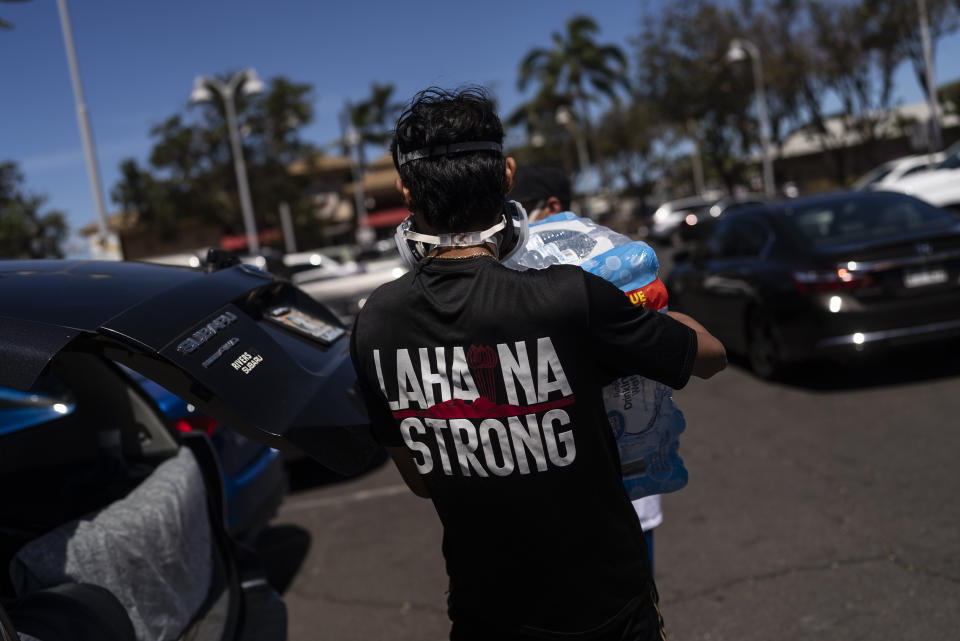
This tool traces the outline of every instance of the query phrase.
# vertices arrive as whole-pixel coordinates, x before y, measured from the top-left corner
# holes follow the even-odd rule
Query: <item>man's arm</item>
[[[385,448],[402,476],[406,484],[413,493],[422,498],[430,498],[430,493],[423,481],[422,477],[418,470],[410,452],[407,448],[402,446],[396,447],[389,446]]]
[[[668,316],[694,330],[697,336],[697,352],[692,371],[693,375],[704,379],[709,378],[723,369],[727,366],[726,352],[722,343],[712,335],[700,324],[690,316],[676,311],[667,311]]]

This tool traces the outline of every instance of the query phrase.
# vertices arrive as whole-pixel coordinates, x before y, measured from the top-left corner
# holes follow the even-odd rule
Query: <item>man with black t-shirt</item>
[[[691,318],[671,312],[670,317],[633,306],[615,286],[572,265],[518,273],[499,264],[525,241],[526,221],[522,208],[506,200],[517,165],[501,153],[503,129],[485,92],[475,89],[450,92],[430,89],[417,95],[398,121],[391,149],[400,177],[397,186],[413,216],[397,229],[397,243],[412,271],[373,292],[357,319],[351,341],[351,352],[375,432],[413,492],[433,501],[444,528],[443,550],[450,579],[449,608],[452,641],[524,639],[583,639],[629,641],[662,638],[662,626],[640,525],[621,482],[617,448],[603,409],[600,388],[621,376],[637,374],[680,388],[692,374],[708,378],[727,364],[722,345]]]

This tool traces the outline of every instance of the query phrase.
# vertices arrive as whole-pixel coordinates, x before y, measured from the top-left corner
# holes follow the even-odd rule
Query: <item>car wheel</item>
[[[746,354],[749,365],[753,372],[762,379],[771,380],[778,378],[783,372],[784,367],[781,356],[781,352],[776,334],[771,321],[764,313],[755,309],[748,317],[747,326],[747,345]]]

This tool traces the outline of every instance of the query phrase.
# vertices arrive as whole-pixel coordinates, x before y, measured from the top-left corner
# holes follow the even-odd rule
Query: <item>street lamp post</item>
[[[727,61],[734,62],[743,60],[749,56],[752,62],[756,100],[759,121],[762,151],[764,189],[767,196],[773,196],[775,190],[772,163],[770,152],[770,124],[766,103],[760,54],[759,49],[750,41],[743,39],[734,39],[730,44],[726,57]]]
[[[924,60],[925,80],[927,99],[930,111],[930,132],[928,147],[931,153],[940,149],[942,144],[942,136],[939,112],[938,100],[935,83],[935,77],[933,56],[928,17],[925,0],[917,0],[920,19],[921,38]]]
[[[569,129],[574,140],[578,156],[578,161],[582,174],[587,171],[589,164],[589,158],[585,144],[578,128],[574,120],[572,112],[565,106],[561,106],[556,109],[555,118],[557,123]]]
[[[196,78],[190,98],[191,103],[207,102],[213,99],[212,89],[218,93],[224,102],[230,141],[232,152],[249,252],[257,255],[260,250],[242,147],[235,109],[234,98],[238,89],[248,96],[264,91],[264,85],[252,68],[233,74],[226,83],[214,76],[201,76]]]
[[[362,145],[364,144],[363,137],[358,129],[352,124],[350,115],[351,109],[349,101],[341,113],[341,126],[343,134],[343,139],[348,149],[354,188],[355,218],[355,240],[359,246],[367,247],[376,240],[376,233],[368,225],[366,202],[366,195],[364,189],[365,166]]]
[[[562,126],[567,127],[573,137],[578,157],[578,161],[580,168],[581,176],[585,176],[589,166],[589,158],[585,142],[575,122],[571,110],[562,104],[561,106],[556,109],[555,116],[555,121]],[[584,215],[589,216],[590,207],[589,203],[591,192],[588,192],[585,196],[584,203],[581,208]],[[581,178],[582,182],[586,178]]]
[[[108,225],[99,169],[97,161],[89,115],[84,96],[67,4],[67,0],[58,0],[58,4],[64,41],[73,88],[77,112],[78,123],[81,135],[88,175],[97,215],[98,233],[98,240],[102,248],[107,245],[109,233]]]

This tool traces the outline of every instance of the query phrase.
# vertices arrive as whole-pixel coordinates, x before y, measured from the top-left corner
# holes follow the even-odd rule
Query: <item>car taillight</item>
[[[213,434],[217,426],[216,420],[211,417],[203,415],[193,415],[183,418],[176,419],[174,423],[177,430],[182,433],[186,433],[194,431],[198,431],[203,432],[209,436]]]
[[[792,275],[795,286],[801,294],[839,291],[849,291],[871,286],[876,282],[872,275],[865,273],[860,273],[843,267],[833,270],[826,270],[794,271]]]

